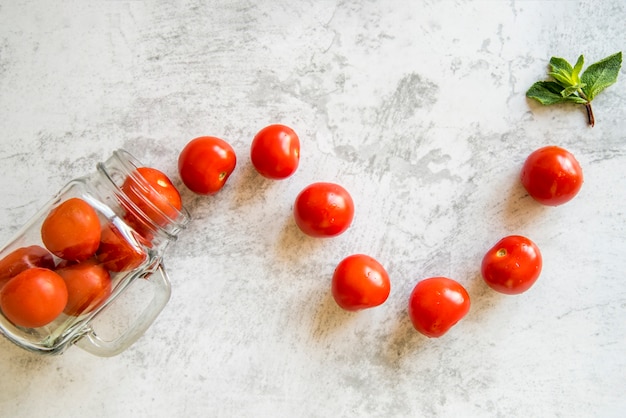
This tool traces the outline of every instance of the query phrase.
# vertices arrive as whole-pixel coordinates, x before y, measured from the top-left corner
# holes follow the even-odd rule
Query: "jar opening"
[[[145,235],[164,234],[169,241],[175,239],[179,232],[186,227],[190,218],[188,211],[181,205],[180,209],[176,207],[165,198],[159,191],[155,189],[141,173],[139,169],[145,166],[125,150],[116,150],[106,162],[97,164],[98,169],[110,182],[114,189],[114,194],[119,202],[121,207],[124,212],[123,216],[126,222],[137,231]]]

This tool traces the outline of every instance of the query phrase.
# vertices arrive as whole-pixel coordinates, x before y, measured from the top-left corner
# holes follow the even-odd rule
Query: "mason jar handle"
[[[111,357],[119,354],[134,343],[150,326],[168,302],[171,292],[170,282],[166,272],[162,264],[159,264],[156,270],[151,274],[143,278],[151,283],[154,288],[154,294],[152,299],[146,308],[137,318],[135,322],[118,337],[111,341],[107,341],[102,339],[98,336],[93,328],[89,328],[88,330],[75,344],[84,350],[95,355],[103,357]]]

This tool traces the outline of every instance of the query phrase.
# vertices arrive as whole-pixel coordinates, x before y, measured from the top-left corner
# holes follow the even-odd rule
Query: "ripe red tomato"
[[[284,179],[292,175],[298,168],[300,156],[300,142],[298,137],[294,130],[284,125],[274,124],[261,129],[255,136],[251,145],[251,161],[256,170],[263,176],[270,179]]]
[[[354,311],[379,306],[387,300],[390,292],[390,280],[387,272],[381,264],[376,260],[369,256],[361,254],[355,254],[345,258],[339,263],[334,272],[332,279],[332,295],[338,305],[342,308],[349,311]]]
[[[236,154],[232,146],[225,141],[219,138],[208,136],[196,138],[189,142],[182,151],[179,156],[178,163],[178,168],[180,176],[184,184],[192,191],[198,194],[207,195],[213,195],[223,188],[227,180],[234,170],[236,166]]]
[[[131,238],[125,238],[121,231],[112,224],[108,223],[102,230],[100,245],[97,252],[97,258],[107,270],[114,272],[119,272],[131,270],[137,267],[144,262],[147,257],[146,253],[138,246],[130,241]],[[140,237],[134,237],[140,241]]]
[[[68,297],[67,289],[64,281],[58,274],[48,269],[35,267],[23,271],[9,280],[0,292],[0,307],[5,315],[14,325],[29,328],[35,328],[44,326],[55,320],[63,311],[66,305]]]
[[[332,183],[319,182],[311,184],[301,191],[296,198],[293,211],[296,224],[306,234],[313,237],[334,237],[344,232],[350,225],[354,216],[354,204],[350,195],[342,186]]]
[[[408,310],[410,318],[415,329],[429,338],[436,338],[442,336],[468,313],[470,308],[470,300],[469,295],[464,287],[454,280],[444,277],[432,277],[418,282],[410,296]]]
[[[531,153],[524,163],[521,174],[521,182],[531,197],[544,205],[557,206],[567,202],[574,198],[579,191],[583,183],[583,175],[581,166],[572,154],[565,149],[555,146],[546,146]]]
[[[32,267],[40,267],[50,269],[54,269],[55,263],[52,255],[45,249],[37,245],[30,245],[32,246],[18,248],[10,253],[0,260],[0,289],[11,278],[25,270]]]
[[[55,272],[64,279],[68,296],[64,312],[69,315],[76,316],[87,313],[104,303],[111,293],[111,279],[108,271],[94,259],[90,259],[85,261],[62,268]]]
[[[147,216],[151,221],[160,226],[165,226],[173,220],[177,218],[182,207],[182,201],[179,192],[166,175],[160,171],[156,169],[148,167],[139,167],[133,174],[126,179],[121,188],[135,206],[137,208],[126,208],[129,211],[128,222],[135,225],[144,223],[143,219],[143,215]],[[142,214],[136,213],[138,209]]]
[[[69,198],[51,211],[43,222],[41,229],[41,235],[43,243],[48,250],[60,258],[73,261],[83,261],[94,255],[99,245],[101,233],[100,221],[96,212],[88,203],[79,198]]]
[[[542,256],[536,244],[524,236],[511,235],[502,239],[489,249],[482,260],[481,271],[484,281],[493,289],[501,293],[512,295],[523,293],[533,285],[539,277],[542,267]]]

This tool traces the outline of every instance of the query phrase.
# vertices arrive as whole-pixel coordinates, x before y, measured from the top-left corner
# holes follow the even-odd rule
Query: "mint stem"
[[[595,123],[595,120],[592,107],[591,105],[591,101],[589,100],[585,94],[582,89],[578,89],[578,95],[582,98],[587,101],[585,104],[585,106],[588,118],[588,122],[590,126],[590,127],[594,127]]]
[[[591,102],[586,102],[585,105],[587,113],[589,125],[592,127],[595,125],[595,120],[591,104]]]

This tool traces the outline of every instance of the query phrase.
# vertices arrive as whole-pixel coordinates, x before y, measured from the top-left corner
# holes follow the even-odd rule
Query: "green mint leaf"
[[[588,101],[585,99],[577,95],[569,95],[571,96],[564,97],[565,101],[572,102],[578,104],[588,104]]]
[[[616,82],[620,69],[622,61],[622,52],[618,52],[589,66],[581,76],[581,82],[586,85],[582,89],[588,101],[592,100],[602,91]]]
[[[572,73],[572,78],[577,84],[580,83],[580,78],[579,76],[581,72],[582,68],[584,64],[584,59],[583,55],[580,55],[575,65],[574,66]]]
[[[549,72],[548,75],[552,77],[560,84],[564,87],[569,87],[574,85],[577,83],[574,83],[572,79],[570,74],[565,74],[561,72]]]
[[[548,74],[551,76],[565,87],[576,85],[578,82],[573,75],[574,69],[569,62],[562,58],[556,57],[552,57],[550,60],[550,66],[551,70]]]
[[[577,84],[577,85],[569,87],[566,88],[561,91],[561,95],[564,97],[571,96],[584,86],[584,84]]]
[[[533,84],[526,93],[526,97],[534,99],[544,105],[548,105],[568,101],[569,98],[561,96],[561,91],[563,91],[563,87],[559,83],[552,81],[540,81]]]
[[[550,68],[551,66],[553,72],[560,72],[564,74],[572,74],[573,70],[573,68],[569,62],[562,58],[556,57],[551,57],[550,62]]]

